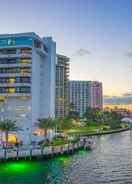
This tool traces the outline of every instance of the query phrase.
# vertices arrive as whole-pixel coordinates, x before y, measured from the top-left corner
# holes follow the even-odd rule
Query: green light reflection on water
[[[44,170],[47,170],[46,166],[50,164],[51,162],[54,165],[53,163],[58,163],[59,165],[59,163],[64,166],[68,166],[69,165],[71,161],[73,156],[69,155],[61,155],[57,157],[56,157],[51,160],[39,161],[39,162],[33,161],[13,161],[5,163],[2,163],[0,166],[0,168],[1,172],[13,174],[18,173],[16,174],[20,173],[33,172],[39,170],[40,164],[40,161],[42,165],[42,163],[44,164],[43,167]],[[77,155],[80,156],[86,155],[89,151],[81,150],[76,152]]]
[[[90,152],[90,150],[88,151],[84,150],[80,150],[76,152],[75,155],[61,155],[53,159],[53,160],[57,162],[58,161],[59,163],[60,161],[63,166],[67,166],[72,162],[72,158],[75,156],[84,156]]]
[[[0,168],[2,172],[3,171],[5,173],[11,174],[28,172],[30,171],[34,171],[36,167],[33,166],[35,166],[34,162],[24,161],[11,161],[13,162],[2,163]]]
[[[66,155],[61,155],[57,157],[52,160],[55,161],[57,163],[58,162],[63,166],[68,166],[70,164],[71,158],[70,156]]]
[[[80,150],[75,153],[75,155],[61,155],[57,157],[50,159],[41,160],[37,161],[19,161],[13,161],[2,163],[0,165],[0,184],[6,183],[22,184],[27,181],[32,183],[33,184],[34,184],[39,183],[37,184],[45,183],[49,183],[54,180],[56,181],[61,179],[59,178],[63,178],[63,170],[71,165],[74,159],[76,159],[76,156],[80,156],[80,157],[85,155],[89,152],[88,151]]]
[[[85,155],[89,152],[91,151],[89,150],[80,150],[77,152],[77,156],[78,155],[80,156]]]

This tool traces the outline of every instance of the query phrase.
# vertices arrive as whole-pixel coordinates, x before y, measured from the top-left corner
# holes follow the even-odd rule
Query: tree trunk
[[[5,133],[5,137],[6,149],[8,146],[8,131],[6,131]]]
[[[45,127],[45,137],[47,141],[47,129]]]

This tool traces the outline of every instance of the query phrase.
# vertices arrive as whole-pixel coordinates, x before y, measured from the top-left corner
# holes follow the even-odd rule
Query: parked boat
[[[84,137],[82,139],[83,142],[83,146],[85,150],[92,150],[93,149],[95,145],[95,141],[94,138]]]

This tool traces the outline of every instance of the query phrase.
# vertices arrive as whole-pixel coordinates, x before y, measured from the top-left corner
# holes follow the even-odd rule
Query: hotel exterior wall
[[[44,115],[45,117],[49,117],[54,118],[55,116],[55,88],[56,84],[55,80],[56,64],[56,44],[52,39],[51,37],[46,37],[48,38],[43,38],[43,42],[46,46],[48,50],[48,53],[46,59],[45,57],[44,68],[44,96],[43,98],[45,106],[44,109]]]

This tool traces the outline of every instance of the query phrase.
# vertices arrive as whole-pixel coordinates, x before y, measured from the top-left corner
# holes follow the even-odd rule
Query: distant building
[[[70,81],[69,85],[70,91],[70,104],[72,104],[74,108],[74,111],[78,112],[80,115],[82,117],[86,111],[87,107],[96,108],[102,109],[103,105],[102,98],[102,83],[97,81]]]
[[[114,107],[116,108],[110,108],[106,106],[106,107],[102,109],[105,111],[112,112],[116,112],[116,113],[121,115],[122,117],[126,117],[127,118],[132,117],[132,111],[128,110],[129,109]]]
[[[69,58],[65,56],[61,55],[57,55],[56,73],[56,103],[55,114],[57,118],[60,117],[64,117],[68,115],[69,107],[69,86],[68,88],[69,82]]]
[[[35,126],[34,126],[38,118],[51,117],[55,117],[55,86],[56,58],[56,44],[51,37],[41,38],[34,33],[21,33],[17,34],[12,34],[0,35],[0,119],[12,119],[17,121],[17,125],[23,129],[23,131],[18,133],[18,139],[22,140],[25,144],[32,140],[31,136]]]

